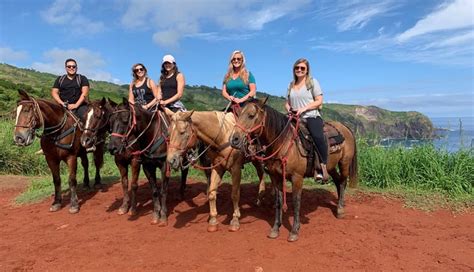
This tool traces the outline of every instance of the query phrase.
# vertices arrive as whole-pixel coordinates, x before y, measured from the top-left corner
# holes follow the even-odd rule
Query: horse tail
[[[357,152],[357,145],[354,136],[354,152],[351,163],[349,167],[349,186],[352,188],[356,188],[358,185],[358,171]]]

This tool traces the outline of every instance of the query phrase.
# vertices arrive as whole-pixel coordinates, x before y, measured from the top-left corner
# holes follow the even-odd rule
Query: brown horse
[[[229,231],[237,231],[240,227],[239,219],[241,215],[239,207],[241,174],[241,170],[244,163],[248,162],[242,153],[232,148],[228,140],[235,124],[235,120],[232,114],[226,114],[222,112],[205,111],[201,112],[197,111],[181,112],[174,113],[167,109],[166,112],[171,118],[169,145],[167,159],[172,168],[178,168],[182,163],[183,157],[188,150],[196,145],[198,139],[209,147],[206,154],[212,161],[211,181],[208,190],[208,195],[210,210],[210,215],[208,229],[209,232],[217,231],[218,227],[216,202],[217,194],[217,188],[220,183],[225,172],[229,171],[232,178],[232,197],[234,209],[233,216],[230,225]],[[259,196],[262,197],[265,187],[263,176],[263,169],[261,163],[253,161],[255,167],[260,180]]]
[[[166,141],[167,133],[167,124],[169,120],[165,114],[159,111],[153,112],[149,112],[136,105],[132,105],[124,98],[122,103],[116,107],[111,118],[111,139],[109,145],[109,151],[115,155],[125,152],[130,152],[131,157],[136,157],[143,167],[144,172],[149,182],[152,192],[153,209],[152,216],[152,223],[161,226],[167,226],[167,198],[169,178],[166,174],[167,169],[166,156],[167,145]],[[129,214],[133,215],[136,214],[136,195],[138,187],[138,179],[139,165],[132,164],[131,197]],[[186,168],[181,170],[181,186],[183,194],[187,175],[189,170]],[[161,190],[158,190],[156,172],[156,168],[161,169]],[[129,187],[122,183],[124,191],[124,203],[128,193],[124,190]],[[124,211],[128,206],[123,204],[120,210]],[[131,162],[137,162],[134,158]]]
[[[77,213],[79,209],[78,199],[76,191],[77,183],[76,177],[77,165],[77,156],[81,157],[81,162],[84,169],[84,186],[88,187],[89,183],[88,162],[86,150],[81,145],[79,140],[82,133],[79,127],[79,120],[61,106],[54,102],[42,99],[37,99],[30,97],[25,91],[19,90],[20,100],[18,103],[16,122],[14,132],[14,142],[20,146],[29,146],[33,141],[36,134],[41,138],[40,144],[47,162],[52,174],[55,191],[54,200],[50,208],[51,212],[58,211],[61,207],[61,191],[60,162],[63,161],[68,165],[69,173],[69,185],[71,197],[69,213]]]
[[[294,214],[294,222],[287,241],[297,241],[300,227],[300,218],[299,218],[303,177],[313,177],[307,173],[307,158],[301,155],[299,150],[300,140],[288,117],[266,105],[261,101],[255,100],[246,104],[238,118],[235,130],[231,137],[232,146],[239,148],[245,148],[245,140],[250,139],[258,139],[261,145],[266,147],[265,151],[266,157],[262,157],[275,189],[275,202],[276,206],[275,221],[268,238],[278,238],[282,217],[282,190],[286,184],[286,180],[292,181],[292,190]],[[336,185],[338,194],[337,217],[341,219],[344,215],[344,194],[348,176],[351,186],[355,186],[357,182],[357,167],[356,144],[354,136],[350,129],[338,122],[330,122],[342,134],[345,140],[340,149],[330,154],[328,159],[327,168]],[[340,173],[335,169],[337,165]]]
[[[109,128],[109,116],[112,111],[112,107],[104,97],[103,99],[90,102],[87,107],[85,122],[82,135],[81,136],[81,144],[85,149],[94,148],[94,161],[96,170],[95,177],[95,183],[94,187],[100,187],[100,182],[101,178],[100,173],[100,169],[103,165],[103,157],[106,135]]]

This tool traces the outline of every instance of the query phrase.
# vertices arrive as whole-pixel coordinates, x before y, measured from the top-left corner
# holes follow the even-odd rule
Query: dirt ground
[[[404,208],[402,202],[375,195],[357,193],[347,197],[346,219],[336,219],[334,213],[336,200],[334,194],[324,189],[304,190],[302,204],[302,224],[299,241],[290,244],[286,240],[289,230],[288,219],[292,220],[291,211],[284,215],[285,224],[281,229],[281,236],[275,240],[269,240],[266,236],[273,221],[273,210],[271,200],[261,208],[254,205],[257,188],[253,185],[244,185],[241,190],[241,230],[234,233],[227,230],[232,214],[232,204],[230,198],[230,185],[225,183],[219,189],[218,204],[220,224],[218,233],[206,232],[208,211],[205,194],[206,184],[190,181],[184,201],[179,201],[177,183],[173,182],[170,187],[169,208],[170,212],[169,225],[161,228],[150,224],[150,213],[151,205],[148,185],[143,180],[139,189],[139,213],[136,217],[120,216],[116,213],[122,198],[121,187],[117,183],[106,187],[101,191],[83,192],[79,194],[81,209],[78,214],[70,215],[67,207],[55,213],[50,213],[48,209],[52,199],[48,199],[38,204],[15,206],[12,199],[27,186],[27,178],[12,176],[0,176],[0,271],[22,271],[26,270],[49,271],[97,270],[104,271],[146,271],[150,270],[179,271],[290,271],[404,270],[474,271],[474,216],[473,212],[456,215],[444,210],[427,213],[422,211]]]

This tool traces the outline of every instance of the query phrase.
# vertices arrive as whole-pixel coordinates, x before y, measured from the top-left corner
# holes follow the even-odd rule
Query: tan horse
[[[295,135],[293,125],[289,123],[289,118],[281,113],[266,105],[261,101],[255,100],[246,104],[238,118],[235,130],[231,137],[232,147],[245,149],[245,142],[249,139],[257,139],[261,145],[266,147],[265,153],[267,157],[263,158],[268,173],[271,179],[276,195],[275,201],[276,205],[275,221],[268,238],[275,238],[279,237],[279,227],[281,226],[282,210],[282,191],[287,179],[292,182],[292,190],[294,214],[294,223],[287,241],[297,241],[301,222],[299,218],[303,180],[307,171],[307,159],[299,152],[300,138]],[[350,129],[338,122],[330,122],[344,136],[345,140],[338,150],[329,154],[327,168],[336,185],[338,194],[337,217],[341,219],[344,215],[344,193],[348,176],[351,186],[355,186],[357,182],[357,160],[355,139]],[[305,176],[312,178],[312,174]]]
[[[232,114],[212,111],[200,111],[180,112],[174,113],[167,109],[166,112],[171,118],[169,143],[168,148],[167,159],[171,166],[176,169],[182,164],[183,157],[188,150],[197,145],[198,139],[208,146],[206,154],[212,161],[211,169],[212,167],[210,184],[208,190],[208,195],[210,210],[210,216],[208,228],[209,232],[217,231],[218,227],[216,202],[217,194],[217,188],[220,183],[225,172],[229,171],[232,177],[232,197],[234,210],[233,214],[233,218],[230,223],[229,231],[237,231],[240,227],[239,219],[241,215],[239,207],[241,174],[242,165],[249,161],[245,159],[241,152],[231,147],[228,140],[234,127],[235,120]],[[265,186],[263,179],[263,169],[261,163],[253,161],[259,177],[259,199],[264,194]]]

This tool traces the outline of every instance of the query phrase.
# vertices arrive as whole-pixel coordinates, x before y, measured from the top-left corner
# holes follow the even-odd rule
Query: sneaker
[[[41,149],[36,152],[34,153],[37,155],[43,155],[44,153],[45,152]]]
[[[94,152],[96,149],[95,145],[91,147],[86,149],[86,152],[90,153],[88,152]]]

